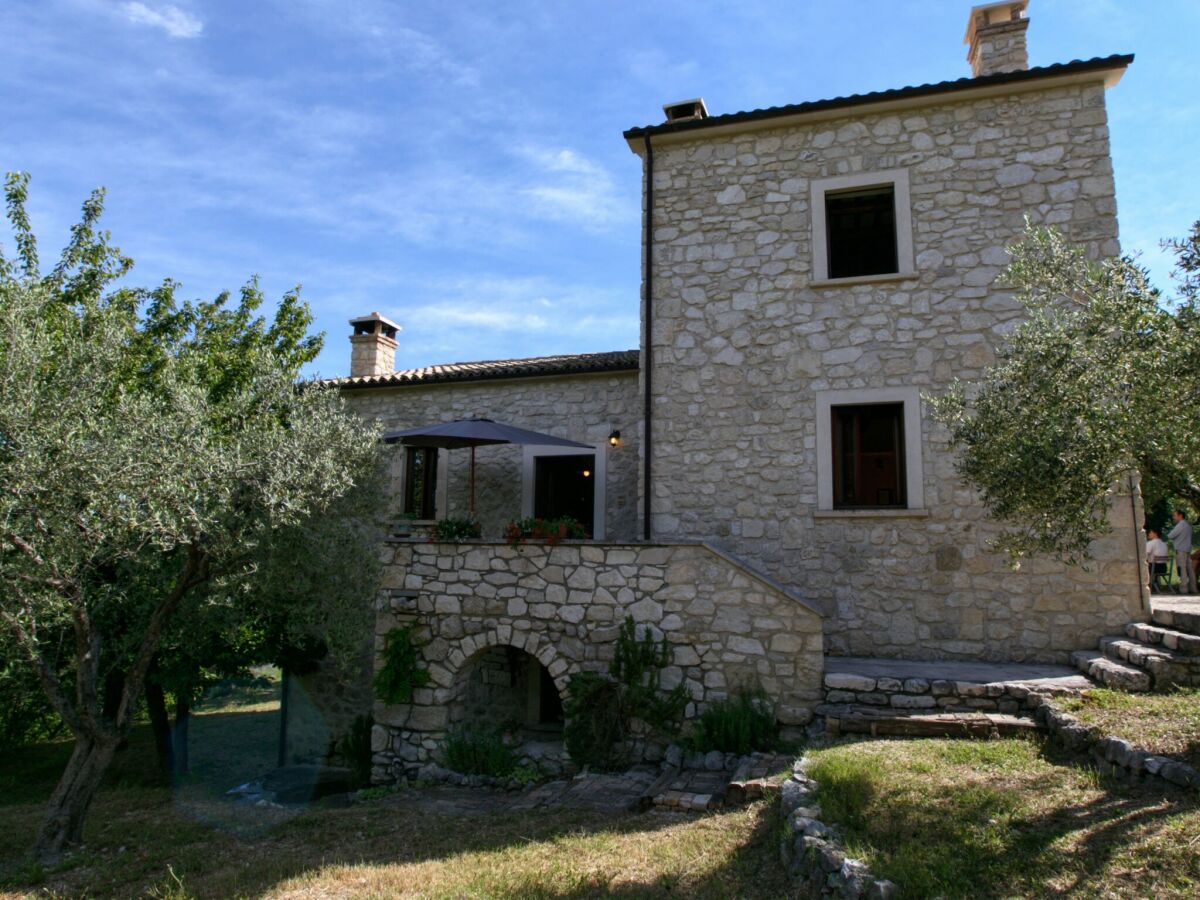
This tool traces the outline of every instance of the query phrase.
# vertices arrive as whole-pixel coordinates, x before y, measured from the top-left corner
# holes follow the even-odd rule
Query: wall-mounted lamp
[[[608,440],[610,446],[615,447],[619,446],[621,438],[621,434],[619,430],[613,430],[610,434]]]

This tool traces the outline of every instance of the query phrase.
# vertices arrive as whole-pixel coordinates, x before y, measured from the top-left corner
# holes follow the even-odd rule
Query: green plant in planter
[[[639,640],[633,618],[627,617],[619,632],[614,655],[607,678],[595,673],[580,673],[568,682],[564,713],[565,717],[564,740],[568,752],[576,762],[598,770],[613,770],[626,765],[638,724],[651,735],[667,736],[677,732],[690,696],[682,683],[667,693],[661,689],[661,671],[671,663],[671,650],[666,640],[656,641],[647,629]]]
[[[411,629],[397,626],[385,634],[385,645],[382,653],[383,664],[374,677],[373,684],[377,697],[389,705],[411,703],[414,689],[426,685],[429,680],[429,673],[420,667],[418,652],[412,641]]]
[[[478,521],[467,518],[446,518],[437,521],[430,530],[430,542],[447,542],[447,543],[478,539],[482,532],[481,525]]]
[[[587,530],[579,521],[569,515],[550,519],[527,517],[510,522],[505,530],[505,539],[510,545],[514,546],[529,539],[542,540],[552,545],[564,540],[585,540],[588,536]]]

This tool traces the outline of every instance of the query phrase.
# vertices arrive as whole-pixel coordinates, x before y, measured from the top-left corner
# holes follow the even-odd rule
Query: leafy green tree
[[[376,429],[345,411],[336,392],[317,385],[297,386],[295,367],[276,350],[312,342],[295,326],[308,318],[296,295],[289,295],[271,324],[254,315],[256,286],[234,311],[222,297],[212,304],[176,304],[172,282],[152,292],[117,286],[132,265],[97,227],[103,194],[94,193],[55,268],[43,275],[25,208],[27,176],[10,175],[5,185],[16,258],[0,255],[0,618],[76,743],[52,799],[34,851],[40,860],[53,860],[67,843],[78,842],[94,794],[140,703],[148,675],[182,616],[196,622],[226,603],[236,614],[266,610],[289,634],[316,634],[336,643],[352,618],[336,601],[308,604],[255,576],[304,552],[296,538],[375,474],[379,453]],[[123,670],[109,716],[105,715],[103,674],[117,661]],[[55,640],[68,634],[71,665],[61,666]]]
[[[1128,472],[1138,470],[1148,500],[1170,496],[1184,499],[1200,510],[1200,428],[1195,427],[1200,405],[1200,322],[1197,307],[1200,266],[1200,221],[1186,240],[1174,242],[1181,298],[1169,304],[1149,282],[1146,271],[1127,258],[1092,260],[1053,229],[1029,226],[1001,277],[1027,309],[1027,318],[1008,337],[995,364],[976,385],[957,384],[945,397],[929,398],[936,418],[949,426],[962,477],[979,488],[990,512],[1007,525],[997,544],[1015,557],[1040,552],[1075,560],[1085,557],[1091,539],[1107,531],[1112,486]]]

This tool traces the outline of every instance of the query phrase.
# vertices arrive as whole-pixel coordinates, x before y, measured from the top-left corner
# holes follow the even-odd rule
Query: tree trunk
[[[111,722],[115,720],[121,701],[125,682],[124,673],[114,668],[106,673],[104,683],[104,693],[102,714],[105,719]]]
[[[155,681],[148,680],[144,690],[148,715],[151,723],[157,757],[161,771],[169,779],[173,777],[176,767],[176,757],[173,746],[171,725],[163,687]]]
[[[90,735],[77,738],[72,754],[47,806],[47,813],[34,849],[35,858],[42,864],[53,864],[59,860],[65,845],[82,843],[84,821],[106,770],[118,746],[118,739],[114,736],[104,735],[98,736]]]
[[[174,749],[175,771],[177,775],[188,775],[190,770],[188,740],[190,720],[190,698],[185,694],[180,694],[176,696],[175,713]]]

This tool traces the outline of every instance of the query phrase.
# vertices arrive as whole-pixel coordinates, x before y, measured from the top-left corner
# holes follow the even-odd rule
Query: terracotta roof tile
[[[618,351],[516,359],[450,363],[394,372],[390,375],[349,377],[330,379],[326,382],[347,389],[399,386],[438,383],[490,380],[625,371],[636,371],[639,367],[639,350]]]

